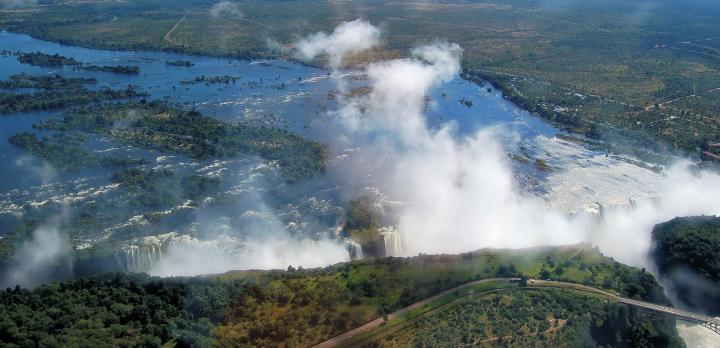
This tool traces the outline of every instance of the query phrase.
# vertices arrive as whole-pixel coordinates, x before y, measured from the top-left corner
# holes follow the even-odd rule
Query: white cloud
[[[659,181],[655,199],[640,199],[631,207],[607,208],[601,218],[587,214],[569,215],[563,211],[550,207],[544,199],[524,192],[517,186],[509,161],[499,139],[506,136],[502,129],[485,129],[459,139],[454,134],[454,124],[448,123],[438,129],[428,128],[423,112],[425,99],[432,89],[453,78],[460,70],[461,49],[456,44],[436,43],[415,48],[411,58],[368,64],[366,70],[372,91],[368,96],[341,100],[342,108],[334,114],[347,130],[347,147],[358,148],[343,165],[358,168],[347,170],[348,182],[369,180],[368,184],[379,188],[389,199],[407,202],[399,214],[399,228],[403,235],[407,254],[469,251],[485,247],[525,247],[539,245],[566,244],[586,241],[598,244],[603,252],[633,265],[645,265],[650,243],[650,231],[654,225],[677,216],[720,213],[720,175],[708,172],[693,173],[687,163],[677,163]],[[349,44],[334,52],[334,61],[341,61],[344,53],[359,51],[369,46],[366,40],[358,40],[356,45]],[[362,33],[375,32],[364,23],[358,33],[348,32],[357,25],[341,24],[343,36],[368,37]],[[310,41],[327,41],[324,33],[310,36]],[[353,173],[363,173],[361,177],[352,178]],[[320,49],[307,49],[312,53]]]
[[[302,39],[294,44],[300,57],[306,59],[312,59],[320,55],[325,54],[329,56],[331,67],[338,68],[345,56],[363,51],[371,48],[379,43],[380,34],[380,30],[364,20],[359,19],[352,21],[343,23],[338,26],[329,35],[323,32],[319,32]]]

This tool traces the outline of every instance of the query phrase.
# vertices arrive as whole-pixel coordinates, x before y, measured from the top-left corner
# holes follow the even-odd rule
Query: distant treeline
[[[32,93],[19,94],[5,93],[0,92],[0,114],[41,110],[59,109],[77,105],[106,100],[121,99],[126,99],[147,96],[147,94],[135,91],[132,87],[124,90],[114,90],[107,88],[96,90],[79,89],[77,86],[73,86],[69,89],[63,90],[51,90]]]
[[[85,85],[96,84],[97,80],[94,78],[82,78],[64,77],[60,75],[43,75],[35,76],[23,73],[10,76],[8,80],[4,81],[0,81],[0,89],[16,89],[27,88],[51,90],[73,89],[84,88]]]
[[[72,66],[80,70],[104,72],[135,75],[140,73],[140,68],[136,66],[119,65],[117,66],[100,66],[92,64],[85,64],[73,58],[64,56],[57,54],[52,55],[40,52],[32,52],[28,53],[20,52],[14,52],[4,51],[3,54],[6,55],[11,54],[15,55],[20,63],[43,67],[52,67],[61,68],[65,66]]]

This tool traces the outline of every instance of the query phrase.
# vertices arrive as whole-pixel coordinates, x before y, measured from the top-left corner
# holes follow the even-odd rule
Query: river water
[[[98,84],[89,88],[134,86],[138,91],[150,93],[149,99],[163,100],[189,108],[195,108],[204,114],[228,122],[243,122],[285,129],[330,145],[332,154],[338,156],[348,149],[334,146],[338,131],[326,111],[336,109],[334,79],[345,79],[350,88],[362,87],[366,83],[354,73],[331,75],[324,70],[284,60],[259,60],[255,61],[193,56],[163,52],[93,50],[38,40],[25,35],[0,32],[0,50],[59,54],[95,65],[133,65],[141,68],[138,76],[76,70],[72,68],[43,68],[19,63],[13,55],[0,57],[0,80],[16,74],[57,74],[70,77],[96,77]],[[456,77],[431,93],[426,114],[429,126],[439,126],[449,121],[455,122],[458,137],[489,127],[502,127],[513,136],[503,142],[508,153],[525,155],[530,162],[513,161],[514,174],[522,190],[545,198],[548,204],[569,213],[598,210],[603,206],[630,205],[633,198],[653,196],[662,176],[646,168],[646,164],[626,156],[615,156],[558,138],[563,132],[505,100],[497,90]],[[315,239],[332,235],[337,221],[336,211],[349,200],[338,187],[346,184],[336,182],[331,163],[326,174],[294,186],[285,185],[273,166],[251,157],[197,161],[182,156],[137,149],[102,137],[90,137],[84,146],[103,155],[140,157],[149,160],[149,168],[222,177],[225,192],[245,197],[227,209],[192,208],[195,212],[187,229],[152,230],[116,245],[125,249],[126,270],[145,271],[149,269],[133,269],[136,265],[150,263],[170,244],[182,241],[214,250],[246,245],[242,235],[228,240],[225,231],[246,228],[272,234],[280,229],[297,237]],[[8,143],[8,137],[20,132],[38,132],[31,125],[61,115],[61,111],[20,113],[0,116],[0,239],[27,217],[27,207],[42,207],[52,201],[72,209],[81,209],[115,197],[117,187],[108,183],[112,170],[100,169],[65,172],[57,171]],[[112,221],[94,233],[72,234],[71,243],[74,249],[90,248],[129,226],[142,225],[142,212],[133,212],[125,222]],[[227,84],[180,83],[203,75],[209,77],[227,75],[239,78],[236,82]],[[221,271],[226,260],[215,260],[220,264],[188,271],[194,273]],[[552,172],[541,171],[534,164],[532,158],[540,158],[553,168]],[[175,60],[192,61],[193,67],[182,67],[165,64]],[[256,262],[235,267],[271,267],[275,265]],[[163,214],[172,215],[190,208],[180,206]],[[472,107],[459,102],[463,98],[472,101]],[[176,275],[175,271],[157,274]],[[224,231],[218,240],[218,230]],[[299,258],[303,255],[288,253]]]
[[[163,100],[189,108],[193,107],[205,114],[229,122],[244,122],[287,129],[320,142],[332,144],[337,135],[325,111],[338,107],[332,96],[336,78],[346,78],[351,88],[362,87],[365,82],[361,79],[352,79],[353,73],[331,77],[327,71],[284,60],[254,61],[192,56],[162,52],[110,51],[68,46],[35,39],[26,35],[0,32],[0,50],[58,54],[96,65],[134,65],[141,69],[139,76],[76,70],[71,67],[47,68],[21,64],[12,55],[0,57],[0,80],[21,73],[38,75],[55,74],[71,77],[95,77],[99,83],[88,88],[122,88],[131,85],[140,91],[150,93],[149,99]],[[0,227],[0,235],[4,235],[23,216],[22,207],[29,204],[34,206],[49,201],[78,203],[90,199],[77,192],[93,196],[106,190],[109,171],[101,169],[62,172],[56,171],[7,142],[8,137],[19,132],[39,132],[32,128],[32,124],[61,115],[62,111],[14,113],[0,117],[0,199],[3,223]],[[503,99],[499,92],[458,77],[433,93],[428,111],[428,123],[436,126],[453,119],[457,124],[458,136],[489,126],[501,125],[513,130],[523,142],[530,142],[538,136],[553,138],[559,131]],[[198,163],[182,156],[157,153],[132,148],[109,139],[92,137],[84,146],[104,155],[141,157],[156,163],[159,168],[195,171],[233,172],[237,183],[258,164],[256,159],[248,158]],[[311,189],[323,194],[318,199],[336,206],[340,203],[332,192],[328,193],[327,177],[322,177],[305,184],[304,197]],[[238,77],[237,81],[229,84],[181,83],[202,76],[212,77],[224,75]],[[532,181],[530,177],[540,178],[544,175],[531,165],[516,163],[526,182]],[[166,61],[192,61],[193,67],[166,65]],[[461,98],[472,99],[473,105],[469,107],[459,102]],[[330,147],[336,155],[346,149]]]
[[[341,156],[347,149],[337,145],[339,130],[329,111],[337,109],[335,79],[343,79],[350,90],[366,85],[362,75],[351,71],[332,75],[324,70],[284,60],[259,60],[255,61],[193,56],[163,52],[97,50],[63,45],[35,39],[26,35],[0,32],[0,50],[58,54],[96,65],[133,65],[141,68],[139,76],[76,70],[71,67],[47,68],[21,64],[11,55],[0,57],[0,80],[19,73],[36,74],[56,74],[72,77],[95,77],[99,83],[89,88],[134,86],[138,90],[150,94],[149,99],[162,100],[188,108],[195,108],[204,114],[228,122],[242,122],[285,129],[330,145],[332,156]],[[652,195],[660,176],[629,157],[613,156],[558,137],[563,132],[505,100],[500,93],[487,84],[481,85],[457,77],[433,91],[427,102],[426,121],[430,127],[438,127],[449,121],[456,123],[455,136],[461,137],[487,127],[502,127],[509,136],[501,140],[508,153],[521,155],[526,161],[511,161],[519,187],[527,193],[544,197],[549,204],[569,213],[598,209],[604,205],[628,205],[631,199]],[[238,215],[245,218],[245,229],[262,225],[261,231],[287,230],[294,236],[317,238],[335,228],[338,209],[348,203],[347,182],[339,183],[331,161],[325,174],[298,185],[285,185],[273,167],[252,156],[198,161],[181,156],[137,149],[107,138],[90,136],[83,146],[105,156],[144,158],[150,162],[149,168],[171,170],[180,174],[192,173],[222,177],[226,192],[246,197],[227,210],[198,207],[190,227],[180,233],[192,232],[194,236],[211,238],[218,226],[214,221],[230,221],[221,228],[237,228]],[[0,117],[0,236],[3,236],[26,217],[27,207],[40,207],[56,202],[71,209],[91,206],[112,199],[118,188],[108,182],[113,170],[101,169],[61,172],[26,154],[7,142],[8,137],[19,132],[40,132],[32,128],[32,124],[61,115],[62,111],[9,114]],[[141,212],[132,212],[124,222],[113,221],[95,231],[72,235],[73,248],[85,249],[114,236],[121,240],[124,234],[117,232],[133,226],[142,230]],[[181,83],[202,76],[224,76],[236,77],[237,81],[229,84]],[[176,225],[162,229],[140,233],[138,237],[177,231]],[[544,171],[534,163],[539,158],[554,169],[550,172]],[[168,65],[166,61],[192,61],[192,67]],[[179,206],[165,215],[187,210],[187,206]],[[461,103],[461,99],[473,101],[471,106]],[[137,230],[129,235],[138,236]]]

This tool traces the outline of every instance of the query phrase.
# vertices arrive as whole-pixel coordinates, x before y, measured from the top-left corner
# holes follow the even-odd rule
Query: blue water
[[[37,51],[71,57],[85,63],[100,65],[139,65],[141,72],[138,76],[77,70],[71,67],[59,68],[43,68],[19,63],[13,55],[0,57],[0,80],[15,74],[57,74],[70,77],[95,77],[99,84],[90,88],[135,86],[138,91],[150,93],[149,99],[163,100],[190,108],[195,108],[204,114],[229,122],[245,122],[286,129],[321,142],[332,144],[337,134],[328,125],[326,111],[336,109],[337,105],[328,96],[335,86],[327,71],[284,60],[253,61],[193,56],[162,52],[96,50],[63,45],[35,39],[26,35],[0,32],[0,50],[31,52]],[[75,172],[48,171],[41,161],[33,158],[8,143],[7,138],[19,132],[37,132],[31,125],[61,115],[62,111],[24,113],[0,116],[0,207],[4,212],[9,204],[21,205],[31,201],[69,193],[92,186],[107,184],[111,171],[104,169]],[[453,120],[457,126],[456,135],[460,137],[489,126],[503,126],[528,141],[539,135],[552,136],[560,131],[503,99],[499,91],[458,78],[433,91],[427,113],[429,126],[436,127]],[[145,158],[151,162],[164,154],[132,148],[109,139],[91,137],[85,145],[107,156],[131,156]],[[311,195],[333,199],[336,194],[333,184],[320,177],[301,185],[297,190],[302,198]],[[185,80],[191,80],[202,75],[209,77],[227,75],[238,77],[237,82],[228,84],[180,84]],[[175,168],[186,167],[190,160],[181,156],[173,156],[165,165]],[[191,67],[167,66],[166,61],[188,60],[195,64]],[[9,228],[5,221],[7,217],[0,213],[0,235]],[[471,108],[459,102],[461,98],[470,99],[473,104]],[[363,81],[351,81],[351,88],[362,86]],[[337,154],[345,149],[331,148]],[[247,162],[234,165],[247,166]]]

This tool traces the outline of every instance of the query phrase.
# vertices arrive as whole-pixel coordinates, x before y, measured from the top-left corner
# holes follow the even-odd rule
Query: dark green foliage
[[[181,182],[184,197],[189,199],[196,200],[218,193],[222,186],[222,182],[219,178],[196,175],[190,175],[183,178]]]
[[[41,340],[46,345],[64,346],[71,345],[154,346],[173,341],[180,346],[209,346],[213,344],[224,346],[309,346],[444,290],[475,279],[500,276],[498,272],[481,270],[489,263],[512,273],[515,265],[527,262],[527,258],[509,253],[483,251],[461,255],[420,256],[411,258],[391,258],[355,261],[319,269],[305,270],[240,272],[211,277],[183,279],[160,279],[137,275],[116,275],[52,284],[33,290],[11,290],[0,295],[0,346]],[[462,317],[438,328],[451,330],[437,333],[465,340],[465,334],[454,336],[452,327],[474,329],[468,335],[493,333],[516,334],[526,322],[530,331],[547,329],[547,316],[569,320],[567,327],[558,332],[557,345],[575,346],[574,342],[594,340],[606,346],[681,347],[672,320],[628,309],[623,306],[561,291],[533,291],[532,293],[518,292],[509,301],[493,302],[494,312],[482,311],[483,303],[471,298],[461,305],[439,315],[445,318]],[[129,185],[147,185],[132,172],[116,176]],[[642,272],[618,265],[632,274]],[[489,323],[479,315],[495,319]],[[625,284],[628,289],[635,284]]]
[[[131,75],[136,75],[140,73],[140,68],[136,66],[119,65],[117,66],[100,66],[88,64],[80,67],[78,69],[89,71],[107,72],[111,73]]]
[[[11,76],[7,81],[0,81],[0,89],[9,89],[30,88],[50,90],[77,89],[81,89],[88,84],[96,84],[97,80],[94,78],[79,78],[65,77],[58,75],[44,75],[34,76],[23,73],[21,74]]]
[[[174,176],[172,172],[164,170],[159,171],[138,169],[134,168],[115,173],[111,179],[112,182],[121,184],[131,193],[137,195],[133,203],[151,209],[163,209],[168,208],[180,202],[180,198],[174,187],[172,179]]]
[[[138,160],[106,157],[100,156],[78,147],[52,143],[44,139],[38,139],[36,135],[31,133],[23,132],[10,137],[9,142],[42,159],[48,162],[56,168],[68,170],[102,166],[126,166],[143,163],[143,160]]]
[[[629,310],[625,306],[566,290],[546,289],[514,289],[463,299],[438,313],[430,315],[406,329],[383,339],[383,346],[402,345],[403,341],[411,340],[414,347],[463,346],[486,340],[495,346],[512,347],[532,347],[555,346],[580,347],[683,347],[673,327],[664,327],[660,334],[653,323],[655,316]]]
[[[181,81],[181,84],[196,84],[200,83],[209,84],[219,84],[223,83],[225,84],[234,83],[241,78],[233,76],[228,75],[218,76],[208,76],[202,75],[198,76],[191,80],[185,80]]]
[[[89,71],[94,71],[136,75],[139,74],[140,70],[138,66],[127,66],[123,65],[117,66],[101,66],[90,64],[84,64],[77,60],[57,54],[52,55],[40,52],[25,53],[19,52],[14,52],[19,62],[32,65],[44,67],[53,67],[60,68],[66,66],[75,66],[77,69]]]
[[[377,212],[373,207],[372,201],[366,196],[361,196],[350,201],[346,216],[347,221],[346,222],[345,228],[349,230],[377,229],[380,225],[380,220]]]
[[[720,314],[720,248],[720,217],[711,217],[701,216],[697,217],[676,218],[667,222],[656,225],[653,231],[653,248],[651,254],[653,259],[657,266],[661,276],[669,280],[672,288],[680,300],[692,307],[716,315]]]
[[[29,94],[22,94],[0,93],[0,114],[41,110],[59,109],[71,106],[106,100],[119,99],[128,99],[147,95],[148,94],[136,92],[132,87],[124,90],[114,90],[107,88],[103,88],[99,90],[87,90],[74,88],[76,89],[45,91]]]
[[[115,173],[111,179],[112,182],[121,184],[132,194],[137,195],[132,203],[151,209],[167,209],[182,202],[182,200],[189,199],[195,201],[219,193],[222,183],[219,178],[196,175],[189,175],[178,179],[171,171],[163,170],[149,170],[134,168]]]
[[[166,61],[166,64],[172,66],[190,67],[194,66],[194,63],[190,61],[180,60],[176,60],[174,61]]]
[[[40,52],[23,53],[19,52],[16,55],[17,59],[20,63],[27,64],[44,67],[59,67],[76,65],[80,65],[82,63],[72,58],[67,57],[57,54],[52,55]]]
[[[43,123],[38,127],[59,130],[78,130],[103,133],[125,141],[133,145],[152,149],[182,153],[194,158],[202,159],[246,154],[257,155],[269,161],[277,161],[284,177],[290,183],[310,177],[324,170],[326,148],[322,145],[280,129],[229,124],[203,115],[196,111],[186,111],[158,102],[141,103],[106,105],[76,109],[65,113],[63,120],[55,120]]]
[[[214,329],[213,321],[217,322],[234,294],[242,288],[242,282],[228,282],[221,284],[203,280],[173,281],[161,280],[141,275],[117,275],[77,280],[59,284],[55,283],[32,290],[16,289],[0,293],[0,345],[7,347],[22,346],[64,347],[71,346],[114,346],[136,346],[157,347],[172,340],[180,344],[209,348]]]

